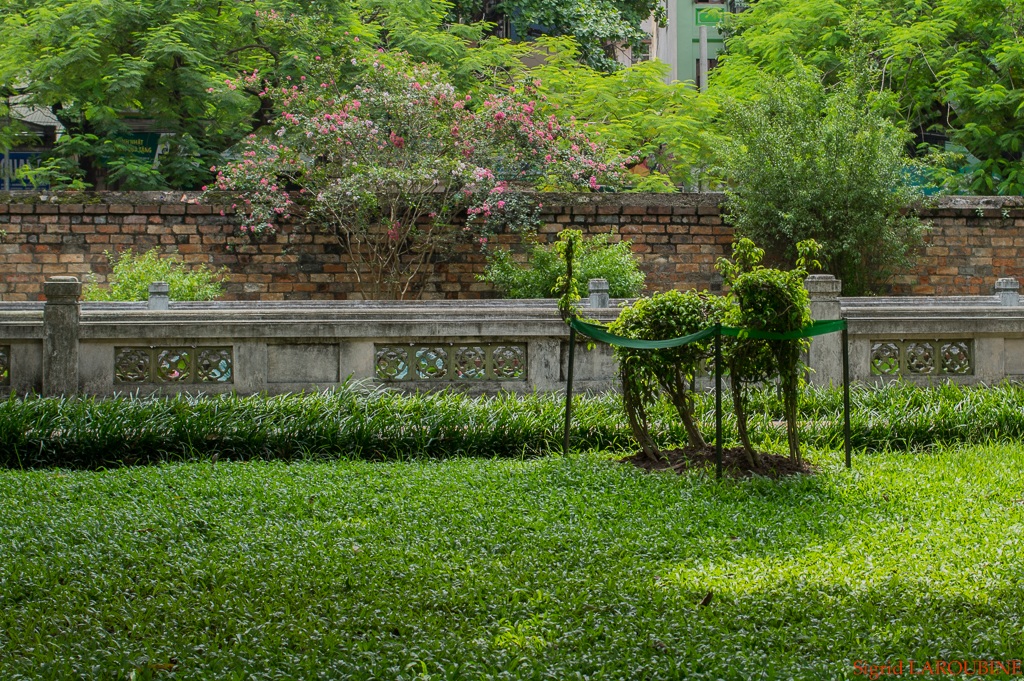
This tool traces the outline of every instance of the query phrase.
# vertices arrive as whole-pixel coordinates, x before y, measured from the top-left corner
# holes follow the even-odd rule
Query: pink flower
[[[596,191],[598,188],[596,177],[592,176],[589,181],[589,185],[591,189]]]
[[[486,244],[488,240],[485,238],[481,238],[480,237],[479,242],[481,245]]]
[[[498,201],[496,205],[499,210],[504,208],[505,204],[505,202],[503,201]]]

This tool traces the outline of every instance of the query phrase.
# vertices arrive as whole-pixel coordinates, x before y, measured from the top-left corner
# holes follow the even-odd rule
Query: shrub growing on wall
[[[745,97],[727,100],[723,107],[717,172],[727,179],[729,219],[738,235],[750,238],[791,265],[798,259],[797,243],[812,238],[822,245],[821,260],[825,270],[842,279],[846,295],[859,295],[915,262],[915,250],[921,240],[921,225],[916,215],[900,212],[920,198],[918,190],[907,185],[909,161],[906,156],[907,132],[876,112],[866,86],[855,81],[826,88],[811,69],[800,68],[788,80],[761,74]]]
[[[538,95],[530,89],[516,89],[478,101],[459,94],[436,66],[414,63],[407,55],[378,53],[368,59],[364,76],[350,93],[338,88],[327,69],[317,77],[291,83],[273,94],[282,102],[282,113],[272,126],[274,134],[245,139],[241,158],[221,167],[213,190],[242,192],[244,228],[256,234],[273,231],[277,220],[296,212],[296,202],[305,203],[304,216],[334,236],[347,257],[351,274],[360,282],[365,296],[376,298],[415,298],[422,289],[427,265],[452,253],[458,244],[486,244],[492,232],[502,227],[506,207],[519,223],[537,215],[541,202],[526,192],[537,184],[549,189],[596,190],[603,184],[616,183],[623,166],[573,124],[534,115]],[[244,84],[270,90],[255,73]],[[530,200],[534,213],[522,211],[524,200]]]
[[[106,251],[107,261],[113,265],[108,288],[101,287],[91,276],[83,288],[83,299],[91,301],[144,301],[148,299],[148,284],[157,281],[165,281],[169,286],[169,296],[171,300],[188,301],[211,300],[223,295],[222,281],[226,268],[217,272],[206,266],[190,267],[176,258],[160,258],[156,249],[137,254],[129,250],[116,256]]]
[[[492,284],[505,298],[554,298],[557,283],[564,270],[564,265],[554,246],[531,243],[527,245],[527,263],[518,263],[509,250],[496,250],[489,255],[487,270],[479,279]],[[589,279],[600,278],[608,280],[610,298],[635,298],[644,287],[645,277],[634,257],[628,242],[610,243],[608,236],[601,234],[585,238],[579,230],[568,230],[579,234],[574,251],[573,273],[579,290],[586,291]]]

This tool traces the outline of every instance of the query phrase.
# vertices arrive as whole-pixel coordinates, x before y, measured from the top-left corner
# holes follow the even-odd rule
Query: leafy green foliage
[[[497,3],[486,0],[455,0],[452,15],[461,19],[483,18],[485,6],[494,5],[507,16],[520,41],[531,40],[541,36],[573,36],[581,44],[581,60],[591,68],[611,72],[619,68],[615,53],[626,45],[637,50],[648,36],[640,24],[654,14],[660,25],[667,25],[666,10],[662,0],[590,0],[583,2],[576,0],[501,0]]]
[[[53,398],[11,399],[0,402],[0,468],[53,466],[92,468],[186,460],[282,460],[351,458],[382,459],[537,456],[561,450],[565,396],[546,394],[518,396],[510,394],[476,399],[452,393],[407,396],[351,383],[332,392],[287,396],[138,398],[124,397],[102,400]],[[937,388],[922,389],[898,382],[876,387],[854,389],[851,394],[852,445],[857,450],[925,450],[942,444],[1024,441],[1024,387],[1017,385],[975,388],[947,384]],[[637,446],[618,394],[608,393],[575,399],[571,437],[573,448],[635,452]],[[798,413],[801,442],[817,449],[843,448],[843,390],[806,388],[799,392]],[[774,387],[750,389],[747,394],[748,436],[763,451],[784,451],[788,444],[776,424],[785,417],[784,404]],[[673,404],[666,398],[651,404],[648,431],[656,447],[665,449],[687,442],[688,435]],[[694,419],[704,439],[711,442],[715,432],[713,391],[692,394]],[[722,424],[727,447],[740,443],[736,414],[725,409]]]
[[[686,431],[689,444],[698,448],[706,445],[694,418],[694,398],[691,389],[703,361],[713,358],[714,339],[710,338],[674,348],[651,350],[639,350],[618,346],[614,347],[622,383],[624,408],[634,436],[645,455],[653,460],[657,458],[657,452],[650,434],[650,413],[663,391],[674,406]],[[616,321],[609,325],[610,332],[623,337],[647,340],[664,340],[691,335],[723,321],[729,306],[728,299],[706,293],[670,291],[647,298],[642,298],[623,309]]]
[[[808,275],[806,259],[815,255],[821,248],[813,241],[803,241],[797,244],[799,257],[795,268],[789,271],[760,266],[764,251],[746,238],[738,240],[733,249],[733,262],[721,258],[716,265],[729,287],[729,294],[734,303],[726,313],[725,322],[736,328],[774,333],[786,333],[802,329],[811,323],[809,295],[803,284]],[[759,464],[758,457],[751,444],[747,431],[746,386],[751,383],[766,381],[778,376],[780,391],[784,400],[789,455],[799,463],[801,459],[797,429],[797,405],[800,383],[801,353],[809,347],[808,339],[790,340],[765,340],[741,336],[728,345],[727,359],[734,407],[741,441],[751,465]]]
[[[351,39],[363,30],[349,1],[339,0],[312,3],[301,0],[230,0],[209,4],[181,0],[122,2],[114,0],[13,0],[0,5],[0,88],[18,92],[20,104],[51,111],[69,132],[53,152],[46,171],[36,173],[35,180],[74,186],[121,182],[127,189],[193,188],[207,181],[220,152],[270,120],[275,102],[258,89],[231,89],[224,82],[258,70],[264,79],[279,84],[300,76],[317,56],[350,55],[361,46]],[[134,156],[125,139],[133,121],[147,129],[168,133],[158,168]],[[67,172],[72,163],[79,173]]]
[[[921,197],[916,190],[907,186],[905,132],[872,110],[871,98],[862,84],[823,85],[815,72],[800,67],[789,79],[766,76],[756,82],[756,97],[723,101],[723,136],[718,143],[719,173],[730,181],[727,185],[729,218],[739,234],[752,239],[789,263],[796,261],[798,242],[811,239],[821,244],[824,269],[842,279],[846,295],[863,294],[902,268],[912,265],[921,237],[921,223],[912,212],[903,216],[900,211]]]
[[[507,298],[551,298],[559,289],[559,278],[565,270],[563,259],[555,245],[547,245],[530,242],[526,246],[527,261],[524,265],[518,262],[509,250],[494,250],[489,254],[487,269],[479,279],[490,283]],[[609,243],[609,236],[601,234],[585,237],[577,230],[564,230],[560,235],[575,231],[579,234],[573,254],[573,277],[577,291],[586,291],[589,279],[602,278],[608,281],[610,298],[635,298],[644,287],[645,277],[632,253],[629,242]]]
[[[226,275],[226,267],[217,272],[203,265],[193,267],[173,258],[161,258],[156,248],[139,254],[130,251],[124,251],[116,257],[107,251],[106,256],[112,267],[108,289],[101,287],[94,279],[85,283],[82,299],[94,301],[144,301],[148,299],[148,287],[151,282],[164,281],[169,285],[169,300],[190,301],[213,300],[223,294],[222,282]]]
[[[350,272],[363,284],[362,293],[373,298],[403,299],[421,294],[428,264],[451,253],[458,242],[485,244],[496,226],[508,226],[511,232],[534,227],[513,222],[539,209],[535,194],[527,192],[528,182],[561,190],[597,189],[620,184],[624,168],[615,153],[590,140],[580,125],[542,118],[535,113],[536,93],[531,89],[511,89],[474,102],[472,95],[460,95],[439,66],[416,63],[405,53],[379,53],[367,58],[366,70],[351,93],[340,89],[329,68],[319,78],[277,92],[284,104],[275,135],[245,139],[243,156],[220,167],[213,192],[239,192],[246,208],[241,228],[256,233],[275,230],[279,219],[293,214],[294,196],[307,195],[303,218],[332,235],[350,259]]]
[[[701,134],[703,123],[711,118],[714,110],[714,99],[700,98],[694,88],[678,83],[666,84],[669,65],[655,60],[647,61],[607,74],[578,63],[579,47],[570,39],[537,41],[549,54],[544,63],[524,73],[526,80],[540,80],[539,88],[547,97],[539,104],[544,112],[566,120],[572,118],[587,124],[590,135],[632,159],[633,166],[640,165],[651,174],[636,177],[639,191],[676,191],[676,185],[696,183],[694,172],[707,154]]]
[[[129,678],[222,679],[232,678],[463,679],[607,678],[708,680],[745,678],[755,663],[802,681],[848,678],[858,660],[929,659],[1018,659],[1020,647],[1020,472],[1024,456],[1020,446],[985,446],[917,454],[877,453],[858,458],[854,474],[841,472],[839,452],[816,453],[820,475],[780,481],[752,480],[714,484],[701,475],[649,475],[611,464],[604,454],[498,461],[177,464],[112,471],[3,471],[0,475],[0,633],[4,643],[0,676],[9,679]],[[711,591],[708,607],[695,605]]]
[[[1024,26],[1024,2],[1018,0],[780,0],[760,0],[745,13],[727,16],[728,52],[712,84],[743,93],[756,68],[787,75],[801,60],[828,74],[832,83],[846,79],[851,54],[870,60],[879,76],[878,90],[891,92],[896,100],[891,115],[919,134],[931,131],[947,133],[954,144],[964,148],[980,160],[965,173],[948,173],[949,189],[980,194],[1020,194],[1024,189],[1024,122],[1019,115],[1024,95],[1019,85],[1024,79],[1024,56],[1018,40]]]

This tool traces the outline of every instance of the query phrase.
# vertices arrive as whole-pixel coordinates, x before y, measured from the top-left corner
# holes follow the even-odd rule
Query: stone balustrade
[[[473,394],[564,390],[569,337],[553,300],[207,302],[200,303],[166,302],[166,285],[153,284],[149,303],[80,303],[81,284],[73,277],[54,277],[45,283],[46,302],[0,302],[0,393],[86,395],[204,393],[272,394],[327,389],[354,378],[408,390],[458,389]],[[841,298],[841,283],[829,275],[812,275],[806,282],[815,319],[848,318],[852,379],[865,383],[898,380],[922,384],[994,382],[1024,378],[1024,310],[1013,281],[1004,283],[992,296]],[[617,386],[614,356],[609,346],[577,346],[574,373],[578,390],[606,391]],[[814,338],[808,354],[809,380],[816,385],[838,384],[842,377],[840,334]],[[607,300],[607,282],[594,281],[587,314],[605,323],[614,320],[624,300]]]

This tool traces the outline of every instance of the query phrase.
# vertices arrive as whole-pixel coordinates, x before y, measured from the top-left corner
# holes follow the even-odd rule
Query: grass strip
[[[393,460],[415,457],[515,457],[543,455],[560,447],[564,403],[556,394],[472,398],[452,392],[412,396],[352,383],[329,392],[282,396],[141,398],[127,397],[106,400],[53,398],[9,399],[0,403],[0,465],[11,468],[48,466],[95,467],[197,459],[269,460],[326,459],[344,457]],[[880,387],[854,389],[852,396],[852,438],[855,449],[908,450],[949,443],[983,443],[1024,439],[1024,387],[1010,384],[993,387],[942,386],[929,389],[892,382]],[[630,450],[634,444],[617,394],[578,397],[574,411],[572,444],[581,449]],[[806,389],[800,399],[800,430],[802,442],[816,448],[838,448],[842,440],[842,395],[839,389]],[[753,441],[771,452],[780,447],[782,407],[774,389],[753,392],[750,412]],[[685,433],[667,402],[655,410],[652,432],[660,446],[669,447],[685,442]],[[695,411],[701,428],[709,442],[714,434],[713,394],[699,395]],[[730,412],[725,412],[726,445],[735,443],[735,423]]]
[[[1024,652],[1024,586],[1021,582],[1024,449],[1016,445],[868,454],[847,473],[837,452],[810,452],[822,474],[794,479],[715,482],[700,475],[645,474],[596,454],[530,459],[306,463],[193,463],[99,471],[0,471],[0,679],[250,678],[415,679],[854,679],[856,662],[967,660],[1018,660]]]

